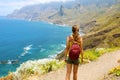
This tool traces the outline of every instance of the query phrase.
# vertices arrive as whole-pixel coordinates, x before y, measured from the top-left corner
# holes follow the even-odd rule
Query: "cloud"
[[[48,3],[54,1],[62,1],[60,2],[72,1],[70,0],[11,0],[13,1],[5,0],[1,0],[0,3],[0,15],[5,15],[11,13],[13,10],[18,9],[19,9],[24,6],[36,4],[43,3]]]
[[[69,0],[24,0],[18,1],[20,0],[16,1],[18,0],[14,1],[16,0],[9,2],[11,1],[0,1],[0,6],[4,6],[2,7],[6,6],[15,7],[20,7],[33,4],[46,3],[48,3],[54,1],[62,1],[60,2],[71,1]]]

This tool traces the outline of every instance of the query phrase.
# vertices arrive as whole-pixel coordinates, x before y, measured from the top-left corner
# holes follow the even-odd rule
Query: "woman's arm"
[[[65,55],[64,53],[65,59],[63,60],[66,60],[67,55],[69,52],[70,45],[69,44],[69,37],[67,37],[66,42]]]
[[[81,60],[83,63],[83,42],[82,38],[80,39],[81,43],[80,45],[81,49]]]

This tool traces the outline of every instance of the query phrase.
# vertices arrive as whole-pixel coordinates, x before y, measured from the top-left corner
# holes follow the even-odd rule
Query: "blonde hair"
[[[72,32],[73,34],[72,35],[74,40],[79,42],[79,37],[80,39],[79,34],[79,27],[77,25],[73,25],[72,28]]]

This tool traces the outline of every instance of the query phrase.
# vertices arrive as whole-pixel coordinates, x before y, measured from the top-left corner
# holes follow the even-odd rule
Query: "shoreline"
[[[48,55],[48,57],[47,58],[37,59],[33,59],[32,61],[32,59],[22,62],[21,62],[18,60],[12,60],[0,61],[0,65],[20,65],[14,69],[16,69],[15,72],[17,69],[17,68],[21,67],[19,66],[25,63],[27,63],[31,61],[35,62],[36,61],[40,62],[41,63],[46,63],[46,62],[56,59],[54,60],[59,60],[61,59],[57,58],[59,54],[61,54],[62,53],[64,49],[59,50],[61,51],[57,51],[57,53],[52,55]],[[6,75],[0,75],[0,79],[2,77],[8,76],[8,72]],[[12,72],[14,72],[13,70]]]
[[[42,22],[47,23],[53,25],[55,25],[63,27],[72,27],[68,24],[63,24],[51,22],[50,21],[40,20],[28,19],[23,19],[17,18],[13,18],[6,16],[3,17],[6,18],[16,20],[21,20],[31,22]]]

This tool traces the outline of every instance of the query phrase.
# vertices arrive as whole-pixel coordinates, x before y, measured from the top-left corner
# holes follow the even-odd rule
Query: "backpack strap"
[[[71,50],[70,49],[72,45],[72,40],[74,40],[70,37],[72,36],[69,36],[69,48],[70,46],[69,51]],[[69,56],[69,54],[66,55]],[[69,52],[68,52],[68,53],[69,53]]]
[[[71,36],[69,36],[69,41],[72,41],[73,40]]]
[[[71,47],[73,43],[73,40],[71,36],[69,36],[69,40],[70,46]]]
[[[73,36],[69,36],[69,41],[71,45],[75,43],[75,44],[79,44],[76,42],[75,42],[73,38],[71,37]]]

